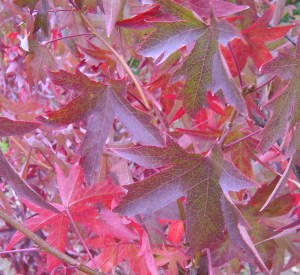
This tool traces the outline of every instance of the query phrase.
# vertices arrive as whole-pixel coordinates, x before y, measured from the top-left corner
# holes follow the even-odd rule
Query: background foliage
[[[126,0],[47,1],[43,0],[5,0],[0,3],[0,147],[0,244],[1,248],[0,273],[9,274],[196,274],[280,274],[286,271],[297,273],[300,260],[299,235],[300,142],[299,83],[300,64],[299,1],[221,0]]]

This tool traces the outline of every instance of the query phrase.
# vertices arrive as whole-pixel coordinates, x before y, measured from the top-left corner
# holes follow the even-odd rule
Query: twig
[[[58,250],[39,237],[34,233],[22,224],[18,222],[4,212],[3,208],[0,207],[0,218],[1,218],[8,224],[25,235],[27,237],[33,241],[37,244],[40,250],[43,250],[48,253],[52,255],[70,265],[78,267],[79,270],[86,273],[86,274],[95,275],[103,274],[105,273],[100,273],[79,262]]]
[[[82,34],[76,34],[68,36],[61,37],[56,39],[51,40],[45,43],[44,46],[45,46],[54,42],[66,39],[75,38],[73,37],[88,36],[93,36],[93,34],[89,33],[84,33]]]
[[[93,256],[92,256],[90,251],[85,241],[82,237],[78,229],[70,212],[68,208],[69,207],[65,207],[66,213],[74,229],[76,234],[80,240],[86,251],[92,262],[97,269],[100,270],[100,269],[95,261]]]
[[[243,85],[243,81],[241,75],[241,71],[238,64],[236,57],[229,41],[228,46],[228,47],[234,60],[235,65],[238,73],[239,83],[240,81],[240,86],[242,89]]]

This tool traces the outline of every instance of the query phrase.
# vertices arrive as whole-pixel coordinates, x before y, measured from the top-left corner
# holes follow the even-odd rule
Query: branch
[[[45,252],[49,253],[59,259],[72,266],[76,266],[79,270],[86,273],[86,274],[95,275],[104,274],[98,272],[79,262],[58,250],[54,247],[49,244],[35,234],[22,224],[18,222],[4,212],[3,208],[0,207],[0,218],[1,218],[7,223],[22,233],[37,244],[40,250],[44,250]]]

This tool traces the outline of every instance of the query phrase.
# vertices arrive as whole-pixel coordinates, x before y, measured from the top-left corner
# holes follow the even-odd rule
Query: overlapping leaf
[[[225,222],[231,239],[235,246],[248,256],[249,262],[256,263],[262,271],[266,274],[271,274],[261,258],[256,248],[255,247],[253,242],[249,236],[247,231],[242,221],[241,216],[239,212],[231,202],[224,196],[222,198],[222,210],[223,208]]]
[[[190,115],[195,116],[200,109],[206,104],[206,95],[209,89],[215,92],[222,88],[227,102],[237,108],[241,113],[245,113],[245,105],[241,95],[235,86],[224,66],[222,58],[219,51],[219,43],[225,45],[231,40],[239,34],[234,27],[223,20],[216,22],[214,18],[210,18],[212,24],[206,25],[194,16],[192,12],[173,2],[174,1],[161,0],[158,1],[164,10],[179,18],[180,21],[173,22],[155,23],[153,24],[156,30],[148,36],[142,45],[140,51],[142,55],[156,59],[162,62],[171,54],[182,47],[190,44],[195,41],[197,41],[192,51],[186,59],[180,69],[176,71],[173,76],[173,80],[183,76],[186,79],[185,84],[180,94],[183,98],[183,103],[185,108]]]
[[[100,214],[101,219],[98,218],[99,214],[96,207],[92,207],[91,204],[102,203],[110,208],[114,199],[122,194],[122,188],[108,184],[100,185],[89,188],[83,188],[83,173],[79,165],[75,164],[70,171],[68,179],[66,178],[60,168],[57,165],[58,187],[62,203],[54,205],[62,212],[54,213],[31,204],[27,204],[31,209],[39,214],[26,220],[24,224],[32,231],[36,231],[40,229],[45,229],[49,234],[47,241],[54,246],[62,251],[65,250],[70,221],[65,212],[67,208],[75,221],[92,229],[99,235],[104,234],[126,240],[136,239],[136,235],[123,224],[119,217],[112,218],[115,214],[107,210]],[[49,254],[47,257],[48,270],[51,271],[61,263],[53,256]],[[11,248],[24,238],[21,232],[16,232],[8,245],[7,249]],[[108,220],[106,216],[110,217]]]
[[[81,157],[81,164],[85,172],[86,179],[92,183],[96,180],[99,166],[99,161],[113,120],[117,117],[131,134],[134,139],[143,144],[161,146],[163,145],[163,140],[158,129],[151,124],[151,116],[132,107],[130,103],[125,99],[126,85],[125,81],[111,81],[106,85],[102,83],[93,81],[79,71],[74,74],[69,73],[65,71],[49,72],[50,77],[54,83],[68,89],[72,89],[81,93],[67,104],[60,109],[46,114],[46,115],[38,118],[46,124],[58,126],[76,122],[90,115],[87,132],[79,150]]]
[[[214,242],[223,238],[224,221],[221,206],[221,199],[223,192],[234,191],[238,191],[244,188],[250,188],[257,185],[253,181],[243,175],[229,162],[223,159],[218,147],[214,147],[206,157],[199,155],[188,153],[171,140],[168,140],[167,147],[163,148],[153,147],[138,147],[115,150],[118,154],[147,168],[168,167],[156,174],[138,183],[127,186],[128,192],[116,210],[126,215],[131,216],[141,213],[150,214],[151,212],[163,207],[177,199],[186,195],[187,237],[190,244],[190,248],[193,253],[208,247]]]
[[[17,121],[9,119],[5,117],[0,117],[0,137],[2,137],[14,135],[23,135],[34,130],[39,127],[42,123],[31,121]]]
[[[7,160],[0,150],[0,176],[8,182],[12,186],[14,190],[20,197],[28,200],[38,205],[51,211],[58,212],[58,210],[41,197],[32,189],[24,179],[22,179],[18,173],[14,168]],[[8,136],[13,135],[22,135],[31,131],[39,127],[40,123],[36,122],[24,121],[14,121],[9,119],[5,117],[0,117],[0,137]]]
[[[216,17],[225,17],[234,13],[236,13],[244,10],[248,8],[247,6],[240,5],[236,5],[232,3],[223,1],[224,0],[209,0],[211,1],[203,0],[189,0],[192,9],[202,18],[209,18],[211,14],[213,7],[213,11]]]
[[[235,38],[230,44],[236,58],[238,66],[240,71],[242,71],[246,64],[248,58],[251,57],[253,60],[258,69],[264,63],[272,59],[272,55],[266,45],[267,42],[272,41],[279,39],[291,29],[293,25],[278,27],[273,27],[269,28],[269,24],[273,16],[275,8],[275,5],[273,5],[259,19],[246,29],[241,32],[242,34],[243,40],[239,38]],[[231,55],[230,51],[223,48],[223,53],[225,53],[231,71],[234,77],[238,74],[235,63]]]
[[[300,38],[298,34],[297,48],[295,54],[287,52],[279,52],[278,56],[262,66],[261,70],[263,73],[267,73],[273,76],[278,75],[285,80],[289,80],[288,85],[283,88],[265,107],[268,110],[272,110],[273,114],[269,121],[260,134],[261,140],[257,149],[264,154],[277,140],[280,137],[284,134],[288,124],[290,128],[297,126],[300,120],[299,102],[300,98],[297,94],[300,88],[300,84],[299,80],[300,74],[300,65],[299,61],[300,55]],[[293,152],[289,153],[295,153],[295,147]]]

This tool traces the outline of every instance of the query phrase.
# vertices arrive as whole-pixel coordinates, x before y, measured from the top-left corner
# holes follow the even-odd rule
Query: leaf
[[[251,57],[253,61],[257,68],[258,68],[266,62],[272,59],[272,56],[269,49],[265,45],[267,42],[272,41],[279,39],[291,29],[294,26],[292,25],[280,27],[273,27],[269,28],[269,24],[273,16],[275,8],[275,5],[272,5],[259,19],[246,29],[241,32],[243,39],[235,38],[230,44],[233,51],[237,60],[238,66],[240,71],[242,71],[246,64],[248,58]],[[233,76],[237,76],[237,71],[231,55],[230,51],[223,48],[223,52],[229,61],[231,71]]]
[[[46,113],[46,115],[38,117],[37,119],[47,125],[56,126],[60,126],[69,124],[81,120],[90,115],[93,110],[101,99],[101,92],[105,90],[106,86],[99,82],[92,81],[78,70],[73,74],[61,70],[57,72],[48,72],[50,79],[57,85],[59,85],[66,89],[71,89],[80,92],[80,95],[76,97],[67,104],[60,109],[59,110]]]
[[[81,93],[71,101],[60,109],[46,114],[46,116],[38,117],[38,119],[48,125],[58,126],[67,124],[78,121],[90,115],[87,132],[78,152],[81,156],[80,162],[85,172],[86,179],[93,184],[96,180],[99,167],[99,162],[112,122],[116,116],[131,134],[134,139],[143,144],[161,146],[163,145],[163,140],[158,130],[151,122],[151,116],[132,107],[131,105],[124,97],[126,86],[125,81],[111,81],[106,85],[99,82],[92,81],[78,70],[73,74],[61,70],[58,72],[49,72],[49,75],[55,84],[60,85],[66,89],[72,89]]]
[[[207,26],[196,18],[191,12],[176,4],[170,1],[160,0],[159,3],[171,13],[182,21],[174,22],[154,23],[156,30],[148,36],[142,45],[140,51],[142,55],[156,59],[162,62],[170,55],[181,47],[188,45],[192,42],[197,41],[192,51],[186,59],[180,69],[176,71],[172,78],[172,81],[179,78],[184,77],[186,81],[180,94],[183,98],[183,103],[186,110],[191,116],[195,117],[202,107],[207,103],[206,94],[211,89],[214,93],[222,89],[228,102],[238,109],[241,113],[245,113],[246,108],[241,93],[239,92],[224,66],[222,58],[219,52],[219,43],[226,45],[232,39],[238,35],[238,32],[224,20],[218,21],[211,17],[211,25]]]
[[[115,1],[108,0],[104,0],[102,1],[105,15],[104,17],[106,25],[106,29],[107,37],[110,37],[111,32],[112,32],[116,22],[118,18],[121,11],[122,5],[122,0],[113,0]]]
[[[29,46],[29,53],[25,61],[25,69],[28,75],[29,79],[31,83],[37,85],[39,81],[45,82],[46,78],[46,69],[54,70],[58,69],[55,61],[48,48],[37,41],[35,40],[30,40],[29,38],[28,42]]]
[[[39,0],[14,0],[13,2],[20,7],[24,7],[27,6],[29,7],[31,12],[33,11],[36,5]]]
[[[130,28],[140,30],[151,27],[151,24],[147,21],[151,21],[151,19],[155,18],[155,20],[159,20],[158,19],[162,14],[160,10],[160,6],[156,4],[155,4],[145,11],[140,13],[135,16],[131,18],[125,19],[117,22],[116,25],[127,28]]]
[[[256,147],[258,143],[258,141],[251,137],[243,141],[239,142],[231,147],[229,149],[231,155],[231,159],[234,165],[239,169],[241,173],[249,177],[250,178],[254,178],[253,167],[252,169],[252,164],[251,162],[254,156],[252,149]],[[232,131],[227,137],[225,141],[225,145],[226,144],[233,142],[242,138],[246,136],[247,134],[240,131]]]
[[[47,0],[41,0],[39,3],[39,5],[37,13],[34,24],[34,28],[33,33],[36,33],[40,28],[43,32],[44,36],[46,36],[46,38],[49,34],[49,21],[48,16],[49,4]]]
[[[122,188],[108,184],[100,185],[91,187],[83,188],[83,172],[79,165],[75,164],[70,170],[69,177],[65,177],[62,171],[58,167],[58,182],[59,190],[63,205],[55,204],[61,212],[54,213],[31,204],[27,203],[29,207],[39,214],[24,221],[24,225],[34,232],[40,229],[44,229],[49,233],[47,240],[57,248],[64,252],[66,245],[67,236],[70,222],[66,216],[65,207],[67,207],[72,216],[74,221],[102,233],[111,234],[117,238],[128,240],[136,238],[136,234],[127,228],[122,222],[119,217],[114,217],[113,223],[117,223],[117,227],[113,226],[109,227],[110,219],[104,219],[101,217],[109,214],[100,215],[100,220],[97,218],[99,215],[97,208],[91,205],[100,202],[110,207],[114,199],[122,193]],[[17,231],[10,241],[6,249],[10,249],[23,239],[24,235]],[[50,253],[47,257],[47,263],[51,271],[55,267],[59,266],[61,261],[57,261]]]
[[[298,61],[300,56],[300,39],[298,34],[297,48],[294,55],[288,52],[279,52],[278,56],[270,61],[264,64],[261,69],[262,73],[267,73],[271,75],[278,75],[285,80],[289,79],[288,84],[264,107],[267,109],[273,111],[273,114],[269,121],[260,134],[261,140],[257,148],[258,152],[265,153],[277,139],[283,135],[288,125],[290,130],[292,128],[299,122],[300,112],[298,111],[299,99],[297,93],[300,87],[298,79],[300,75],[300,65]]]
[[[193,13],[176,4],[171,1],[161,0],[157,2],[159,2],[161,6],[169,12],[177,17],[181,21],[173,22],[165,22],[153,23],[156,30],[150,34],[142,45],[139,51],[142,55],[147,57],[151,57],[155,60],[162,56],[161,63],[165,60],[174,52],[184,46],[189,44],[197,39],[204,33],[205,29],[205,24],[194,17]]]
[[[221,197],[223,192],[234,191],[238,191],[244,188],[250,188],[256,185],[253,181],[244,176],[229,162],[224,160],[218,148],[214,147],[210,153],[205,157],[199,155],[188,153],[171,140],[168,140],[167,147],[163,148],[142,146],[125,149],[114,149],[118,154],[147,168],[167,167],[167,168],[140,182],[127,186],[128,192],[119,205],[116,210],[125,215],[132,216],[142,213],[148,214],[165,206],[177,199],[183,196],[187,196],[186,206],[187,226],[187,238],[190,244],[190,249],[193,254],[200,250],[207,248],[214,242],[223,238],[224,222],[221,207]]]
[[[147,266],[152,275],[159,275],[157,267],[153,254],[152,255],[151,245],[149,241],[149,237],[145,231],[144,232],[142,238],[142,243],[140,251],[138,255],[136,256],[140,256],[144,255]]]
[[[17,120],[19,121],[12,120],[5,117],[0,117],[0,137],[2,137],[14,135],[23,135],[34,130],[39,127],[42,124],[38,122],[25,121]]]
[[[163,266],[167,264],[168,264],[168,268],[169,274],[171,274],[178,275],[179,273],[177,265],[178,262],[183,269],[186,266],[187,258],[185,254],[181,251],[176,249],[169,248],[171,249],[167,249],[163,243],[162,249],[156,249],[153,251],[156,256],[156,261],[158,266]]]
[[[232,203],[224,195],[222,198],[222,207],[224,215],[224,219],[231,239],[235,246],[248,256],[249,261],[256,264],[265,274],[271,274],[261,258],[252,241],[249,236],[245,227],[242,223],[240,217],[241,215]]]
[[[213,12],[216,17],[225,17],[234,13],[236,13],[244,10],[248,8],[249,7],[240,5],[242,6],[237,5],[221,0],[209,0],[211,1],[203,0],[189,0],[192,9],[202,18],[209,18],[211,14],[212,10],[211,10],[213,7]]]

